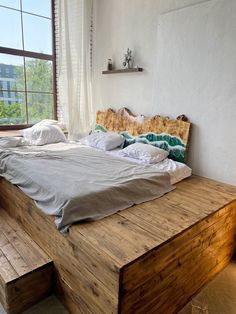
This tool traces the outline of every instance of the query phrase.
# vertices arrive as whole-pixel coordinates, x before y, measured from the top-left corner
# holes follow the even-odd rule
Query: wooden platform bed
[[[176,313],[208,282],[229,263],[234,251],[236,224],[236,187],[234,187],[201,177],[193,176],[177,184],[175,190],[158,199],[135,206],[98,221],[73,225],[69,230],[68,234],[62,235],[56,230],[53,218],[45,215],[36,207],[34,202],[17,188],[4,179],[0,179],[0,204],[47,254],[53,260],[55,268],[54,288],[58,296],[64,303],[71,313],[89,313],[93,314],[110,313]]]

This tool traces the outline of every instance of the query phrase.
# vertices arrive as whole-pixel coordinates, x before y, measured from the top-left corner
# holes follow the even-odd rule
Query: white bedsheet
[[[56,225],[60,231],[65,231],[73,223],[84,220],[89,221],[103,218],[131,206],[155,199],[160,197],[174,189],[170,182],[170,175],[166,172],[155,171],[147,165],[143,164],[142,165],[108,154],[101,150],[95,150],[88,147],[74,146],[67,144],[62,150],[63,146],[59,145],[60,151],[57,146],[29,146],[16,147],[5,149],[0,147],[0,175],[12,183],[16,185],[27,195],[35,201],[37,205],[45,214],[56,216]]]
[[[174,161],[170,159],[166,158],[165,160],[156,164],[152,164],[149,166],[153,168],[153,171],[168,172],[170,176],[171,180],[171,184],[175,184],[188,177],[191,176],[192,172],[191,168],[184,164],[179,162]],[[64,150],[80,146],[82,147],[85,146],[79,143],[57,143],[55,144],[50,144],[42,146],[34,147],[34,149],[38,149],[39,151],[44,150],[55,151],[60,150]],[[120,156],[119,153],[120,149],[114,149],[116,150],[108,151],[105,153],[110,154],[120,158],[124,158],[135,163],[139,163],[142,164],[143,162],[138,160],[127,157]],[[10,142],[7,146],[7,147],[12,146],[12,142],[11,144]],[[3,140],[2,144],[6,144]],[[92,148],[90,149],[95,149],[96,151],[96,148]],[[1,146],[1,140],[0,142],[0,146]]]
[[[165,160],[156,164],[150,164],[150,167],[152,167],[154,172],[155,171],[164,172],[168,172],[170,176],[171,182],[171,184],[175,184],[192,175],[192,169],[186,165],[182,163],[166,158]],[[38,150],[47,150],[51,151],[64,150],[71,148],[80,146],[83,147],[85,146],[79,143],[57,143],[55,144],[51,144],[37,147]],[[105,152],[108,154],[113,155],[120,158],[124,158],[137,164],[143,164],[143,162],[139,160],[133,159],[128,157],[124,157],[119,155],[119,151],[122,149],[116,149],[114,150]],[[90,149],[96,150],[96,148],[92,148]]]
[[[170,176],[171,182],[171,184],[175,184],[192,175],[192,169],[186,165],[168,158],[166,158],[166,159],[162,161],[155,164],[150,164],[150,167],[152,167],[154,172],[155,171],[164,172],[168,172]],[[124,158],[135,163],[142,164],[143,164],[143,162],[137,159],[135,159],[127,157],[120,156],[119,153],[120,149],[116,149],[116,150],[106,152],[109,154],[114,155],[121,158]]]

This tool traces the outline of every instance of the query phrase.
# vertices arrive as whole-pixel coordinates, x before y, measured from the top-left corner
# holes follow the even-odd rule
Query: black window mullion
[[[51,0],[51,6],[52,28],[52,51],[54,59],[52,63],[53,69],[53,77],[52,75],[53,81],[53,99],[54,105],[53,109],[54,113],[54,119],[56,119],[58,118],[57,111],[57,91],[56,72],[56,44],[55,25],[55,4],[54,0]]]
[[[20,8],[21,22],[21,32],[22,40],[22,44],[23,52],[25,50],[24,47],[24,40],[23,25],[23,20],[22,5],[22,0],[20,0]]]
[[[28,116],[28,107],[27,90],[27,83],[26,72],[25,59],[25,55],[23,58],[24,80],[25,88],[24,94],[25,96],[25,102],[26,118],[26,123],[27,125],[29,121]],[[23,21],[22,4],[22,0],[20,0],[20,4],[21,20],[21,29],[22,39],[22,43],[23,51],[25,50],[24,47],[24,32]]]
[[[17,49],[4,47],[0,46],[0,53],[8,54],[12,55],[21,56],[29,57],[39,59],[51,61],[54,61],[55,59],[54,55],[50,55],[42,53],[40,53],[24,50]]]
[[[27,11],[23,10],[21,3],[20,1],[20,9],[18,9],[4,5],[0,4],[0,8],[3,8],[19,12],[22,11],[24,13],[28,14],[42,18],[46,19],[51,20],[51,18],[47,16],[42,15]]]
[[[53,91],[49,92],[50,91],[41,91],[27,90],[28,93],[33,93],[38,94],[36,93],[41,94],[48,94],[53,95]],[[8,92],[10,90],[12,92],[24,93],[25,91],[25,90],[9,89],[4,89],[0,88],[0,91],[3,92]]]
[[[23,59],[24,75],[25,89],[24,94],[25,92],[25,98],[26,114],[26,120],[27,124],[29,123],[28,110],[28,102],[27,87],[27,82],[26,71],[26,67],[25,56]]]

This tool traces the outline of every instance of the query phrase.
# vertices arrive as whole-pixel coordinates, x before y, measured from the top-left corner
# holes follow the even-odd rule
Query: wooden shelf
[[[124,73],[140,72],[144,71],[143,70],[143,68],[127,68],[123,69],[119,69],[113,70],[107,71],[109,70],[102,71],[102,74],[109,74]]]

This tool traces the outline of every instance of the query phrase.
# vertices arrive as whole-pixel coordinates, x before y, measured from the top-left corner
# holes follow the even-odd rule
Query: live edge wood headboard
[[[125,137],[126,141],[125,146],[137,142],[151,143],[151,144],[162,148],[169,151],[169,157],[180,162],[184,162],[190,131],[190,123],[185,115],[181,115],[176,119],[172,119],[158,115],[151,117],[146,117],[142,115],[134,115],[126,108],[122,108],[116,112],[111,109],[104,111],[98,111],[96,115],[96,123],[94,131],[112,131],[121,133]]]

